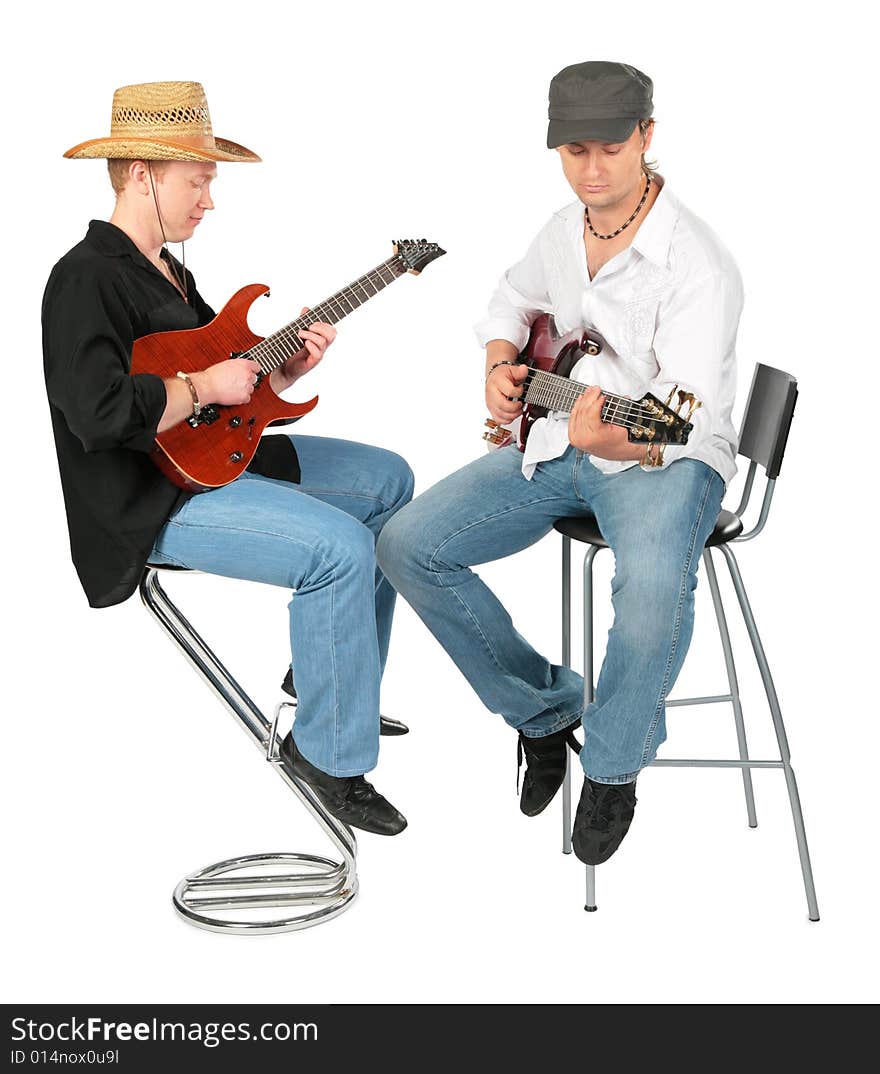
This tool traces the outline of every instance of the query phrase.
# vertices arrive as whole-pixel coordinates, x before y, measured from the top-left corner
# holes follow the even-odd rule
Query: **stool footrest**
[[[763,760],[722,760],[700,759],[655,759],[649,765],[660,767],[709,767],[732,768],[771,768],[780,769],[785,767],[783,761]]]
[[[734,701],[733,695],[727,694],[725,695],[720,695],[679,699],[666,699],[664,703],[666,707],[672,707],[720,703],[727,702],[729,703]]]
[[[176,886],[172,899],[175,911],[189,923],[210,931],[237,934],[267,934],[292,931],[312,926],[343,913],[357,893],[357,879],[338,863],[312,855],[292,853],[270,853],[243,856],[211,865],[186,877]],[[313,869],[312,873],[277,871],[285,865]],[[273,873],[244,875],[241,870],[252,870],[272,866]],[[264,915],[254,911],[273,909],[287,911],[294,909],[295,913]],[[219,911],[232,912],[234,916],[220,916]]]

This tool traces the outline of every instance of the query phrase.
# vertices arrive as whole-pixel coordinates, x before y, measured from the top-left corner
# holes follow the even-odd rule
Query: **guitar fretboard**
[[[532,369],[524,381],[524,399],[526,403],[555,411],[570,413],[576,401],[590,386],[547,371]],[[638,401],[608,392],[603,392],[605,399],[601,414],[602,421],[625,426],[639,424],[650,416]]]
[[[283,365],[285,361],[303,349],[304,344],[298,332],[318,321],[334,324],[375,296],[388,285],[406,273],[407,267],[400,255],[395,255],[368,272],[281,329],[266,337],[243,355],[248,358],[256,360],[266,374]]]

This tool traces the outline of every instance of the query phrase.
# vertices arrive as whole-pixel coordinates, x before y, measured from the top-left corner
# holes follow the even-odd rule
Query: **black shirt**
[[[108,222],[91,221],[86,237],[58,262],[50,275],[42,305],[44,368],[69,529],[72,558],[91,606],[100,608],[120,603],[134,592],[158,532],[175,509],[189,496],[165,478],[149,458],[166,401],[165,385],[158,375],[129,373],[132,345],[138,337],[160,331],[195,328],[211,322],[215,314],[199,295],[191,273],[185,272],[189,303],[121,230]],[[288,480],[299,480],[298,466],[288,437],[265,437],[249,469]]]

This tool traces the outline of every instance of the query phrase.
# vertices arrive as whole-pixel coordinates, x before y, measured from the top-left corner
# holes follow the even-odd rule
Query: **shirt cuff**
[[[134,410],[138,416],[131,433],[126,439],[124,446],[130,449],[148,453],[153,450],[159,424],[167,404],[167,391],[162,377],[155,374],[132,374],[135,395],[134,402]]]

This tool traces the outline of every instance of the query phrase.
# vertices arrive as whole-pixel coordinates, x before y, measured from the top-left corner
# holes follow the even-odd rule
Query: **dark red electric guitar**
[[[248,310],[255,299],[270,292],[264,284],[251,284],[238,291],[210,324],[196,329],[156,333],[137,339],[132,350],[131,373],[151,373],[170,379],[179,371],[201,371],[228,358],[256,359],[262,370],[249,403],[226,406],[215,404],[202,406],[198,419],[194,416],[159,434],[152,457],[161,471],[177,486],[196,493],[229,484],[249,465],[265,427],[297,420],[317,406],[318,396],[301,403],[286,403],[271,388],[268,375],[305,346],[297,333],[317,321],[334,324],[407,272],[417,275],[427,264],[446,253],[436,244],[421,240],[400,240],[394,244],[393,256],[280,330],[264,338],[252,334],[247,323]]]
[[[518,447],[523,452],[532,423],[552,411],[568,413],[589,385],[568,379],[571,371],[583,355],[599,355],[603,345],[600,338],[583,329],[562,335],[558,335],[552,315],[543,313],[533,322],[529,339],[517,361],[531,367],[522,384],[523,412],[517,433],[491,419],[485,420],[489,430],[483,434],[484,439],[501,447],[518,434]],[[693,427],[688,420],[701,403],[689,392],[679,391],[677,384],[664,404],[649,393],[637,400],[606,392],[601,415],[603,421],[627,428],[629,441],[661,446],[669,443],[686,444]],[[680,410],[686,406],[687,410],[683,417]],[[670,409],[675,398],[676,410]],[[662,461],[662,453],[656,457]]]

